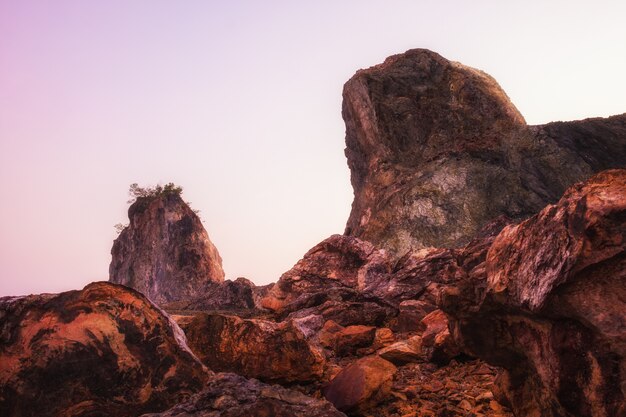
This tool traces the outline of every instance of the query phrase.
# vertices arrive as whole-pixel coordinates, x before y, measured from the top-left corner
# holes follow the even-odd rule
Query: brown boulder
[[[290,270],[282,275],[278,281],[261,301],[261,306],[268,309],[279,312],[291,312],[319,305],[333,297],[342,300],[355,296],[355,292],[363,289],[367,283],[386,277],[391,269],[384,252],[377,250],[371,243],[354,238],[338,235],[334,235],[320,243],[306,253],[304,257]]]
[[[580,417],[625,415],[626,371],[626,223],[626,170],[611,170],[596,175],[587,181],[572,186],[556,205],[548,206],[538,214],[518,225],[505,228],[496,239],[489,251],[484,276],[475,275],[460,283],[458,290],[444,292],[441,305],[453,319],[451,326],[455,334],[463,340],[465,348],[491,363],[507,369],[506,386],[509,401],[516,415],[550,417],[574,415]]]
[[[250,378],[257,378],[265,381],[288,382],[304,382],[316,380],[323,374],[324,356],[309,343],[306,336],[293,320],[278,323],[259,319],[242,319],[238,317],[219,314],[200,313],[196,315],[192,321],[184,327],[190,347],[208,368],[215,371],[234,372]]]
[[[388,58],[381,64],[358,72],[344,85],[342,114],[346,125],[346,152],[355,196],[345,234],[366,240],[398,257],[410,251],[426,247],[458,247],[467,243],[488,221],[503,214],[517,220],[532,215],[559,198],[568,186],[604,169],[622,167],[626,162],[626,115],[534,127],[529,126],[494,79],[482,72],[448,60],[429,50],[415,49]]]
[[[378,355],[384,359],[398,366],[413,362],[417,362],[422,360],[422,338],[419,336],[413,336],[411,338],[397,342],[378,351]]]
[[[356,325],[345,327],[339,325],[329,319],[324,325],[319,335],[320,344],[330,349],[338,356],[355,355],[358,349],[371,346],[374,342],[377,328],[370,326]]]
[[[377,356],[370,356],[355,361],[340,372],[334,378],[323,390],[324,397],[340,410],[352,413],[358,413],[374,406],[387,398],[390,393],[394,375],[397,370],[393,364]]]
[[[130,224],[123,230],[115,241],[111,250],[112,260],[109,269],[109,281],[136,289],[155,302],[160,304],[174,301],[189,300],[201,294],[213,284],[224,280],[221,258],[198,217],[194,212],[182,199],[179,192],[165,192],[156,195],[140,197],[129,207],[128,213]]]
[[[89,284],[82,291],[72,291],[54,295],[50,294],[0,298],[0,416],[87,416],[100,415],[133,416],[146,412],[164,410],[201,389],[210,374],[187,347],[182,330],[160,310],[139,293],[125,287],[103,282]]]
[[[275,385],[267,385],[255,380],[246,379],[238,375],[227,373],[221,373],[209,382],[204,390],[185,402],[165,412],[145,415],[142,417],[287,417],[345,417],[345,414],[338,411],[328,402],[322,399],[315,399],[298,392]]]
[[[424,329],[421,335],[424,348],[424,353],[428,361],[440,364],[446,364],[452,359],[460,354],[461,350],[456,341],[449,331],[449,322],[447,316],[443,311],[438,309],[430,313],[422,320],[421,325]]]

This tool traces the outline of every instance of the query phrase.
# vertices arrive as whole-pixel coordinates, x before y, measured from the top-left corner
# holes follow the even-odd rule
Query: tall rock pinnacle
[[[466,243],[483,226],[491,220],[502,215],[515,219],[528,217],[559,198],[568,186],[601,170],[624,166],[626,162],[626,115],[533,127],[527,126],[523,118],[494,79],[482,72],[445,59],[436,53],[421,48],[388,58],[383,64],[357,72],[344,86],[342,111],[346,126],[346,152],[355,196],[345,234],[367,240],[400,256],[409,250],[431,246],[457,247]]]
[[[212,283],[225,281],[221,258],[198,217],[176,192],[167,192],[155,195],[140,197],[129,207],[128,213],[130,224],[121,233],[114,243],[111,251],[112,259],[109,269],[110,281],[131,287],[141,292],[157,303],[186,300],[201,294]]]

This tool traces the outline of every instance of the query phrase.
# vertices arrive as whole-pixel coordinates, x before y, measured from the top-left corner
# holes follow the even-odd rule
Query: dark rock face
[[[343,116],[346,124],[346,150],[355,196],[345,234],[366,240],[398,257],[413,249],[428,247],[458,247],[467,243],[488,221],[503,214],[515,220],[528,217],[559,198],[567,187],[601,170],[626,165],[626,115],[535,127],[529,127],[494,79],[484,73],[447,60],[432,51],[416,49],[389,58],[382,64],[358,72],[344,86]]]
[[[201,313],[195,316],[191,322],[183,326],[187,335],[189,346],[211,370],[234,372],[247,377],[257,378],[265,381],[286,382],[309,382],[317,379],[322,376],[325,360],[323,355],[308,342],[305,334],[293,320],[279,323],[258,319],[242,319],[238,317],[218,314]]]
[[[99,415],[134,416],[146,412],[164,410],[200,390],[210,375],[186,345],[184,335],[178,326],[142,295],[125,287],[103,282],[89,284],[81,291],[72,291],[54,295],[38,295],[0,298],[0,416],[90,416]]]
[[[221,373],[209,382],[204,390],[187,401],[163,413],[147,414],[142,417],[271,417],[345,417],[345,414],[338,411],[327,401],[312,398],[298,392],[286,389],[276,385],[267,385],[253,379],[246,379],[238,375],[227,373]]]
[[[217,283],[207,283],[202,293],[190,299],[167,303],[162,306],[169,310],[215,311],[235,311],[244,314],[247,312],[252,313],[255,308],[255,292],[257,288],[252,282],[244,278],[237,278],[235,281],[227,280]]]
[[[550,205],[536,215],[518,225],[509,226],[500,233],[489,250],[483,273],[465,277],[454,290],[444,291],[441,306],[453,317],[452,330],[469,350],[492,364],[506,368],[508,372],[502,379],[502,385],[516,415],[544,417],[569,416],[586,417],[626,415],[626,170],[609,170],[601,173],[584,182],[572,186],[556,205]]]
[[[215,282],[222,282],[224,278],[221,259],[217,250],[210,240],[199,218],[181,198],[178,194],[165,194],[153,197],[140,197],[130,206],[128,211],[130,222],[115,241],[112,250],[112,259],[109,270],[110,281],[128,286],[141,292],[158,304],[191,299],[201,294]]]

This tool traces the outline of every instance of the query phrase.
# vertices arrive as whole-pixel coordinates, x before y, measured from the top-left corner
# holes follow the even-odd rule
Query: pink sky
[[[245,276],[260,284],[274,281],[318,241],[343,230],[353,196],[344,155],[344,128],[340,113],[342,84],[358,69],[379,63],[388,55],[421,46],[494,75],[530,123],[608,115],[626,112],[626,25],[622,24],[626,11],[622,1],[566,2],[437,1],[248,2],[186,1],[0,1],[0,262],[0,296],[79,289],[90,281],[107,279],[111,244],[116,235],[113,224],[126,222],[128,184],[135,182],[145,185],[174,181],[185,188],[184,197],[200,210],[207,230],[222,255],[227,278]]]

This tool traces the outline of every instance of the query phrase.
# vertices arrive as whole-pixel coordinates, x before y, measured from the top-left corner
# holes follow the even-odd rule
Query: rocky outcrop
[[[308,342],[305,334],[293,320],[279,323],[258,319],[242,319],[238,317],[219,314],[202,313],[197,315],[187,324],[183,325],[190,347],[210,370],[234,372],[244,376],[268,381],[288,383],[314,381],[322,376],[324,368],[324,356]]]
[[[506,227],[498,236],[489,250],[483,273],[465,277],[456,288],[443,291],[441,305],[453,318],[452,331],[472,353],[508,371],[500,381],[516,415],[549,417],[566,416],[588,417],[625,415],[626,371],[626,211],[626,170],[609,170],[570,188],[557,204],[548,206],[538,214],[520,224]]]
[[[346,301],[358,291],[363,290],[367,284],[387,277],[390,271],[390,266],[384,252],[376,249],[372,244],[358,239],[338,235],[334,235],[320,243],[306,253],[303,257],[293,268],[282,275],[277,283],[271,289],[261,302],[262,307],[279,312],[290,312],[321,304],[327,300],[338,299]]]
[[[369,347],[374,343],[376,335],[376,328],[372,326],[355,325],[344,327],[329,319],[324,325],[319,334],[319,339],[322,346],[331,350],[338,356],[355,355],[359,349]]]
[[[160,304],[174,301],[189,300],[213,288],[212,284],[222,282],[224,278],[221,258],[198,217],[175,191],[151,196],[140,197],[129,207],[128,214],[131,223],[120,234],[114,243],[111,251],[112,259],[109,269],[110,281],[128,286],[141,292],[153,301]]]
[[[528,217],[559,198],[568,186],[604,169],[621,167],[626,164],[626,114],[609,118],[529,127],[495,80],[483,72],[452,62],[429,50],[417,49],[389,58],[382,64],[358,72],[344,86],[342,111],[346,126],[346,152],[355,196],[345,234],[366,240],[398,257],[410,251],[426,247],[460,247],[467,243],[488,221],[501,215],[517,220]]]
[[[286,389],[277,385],[267,385],[253,379],[248,379],[234,374],[225,373],[219,374],[209,382],[204,390],[187,401],[163,413],[147,414],[142,417],[288,417],[345,417],[345,414],[338,411],[327,401],[312,398],[298,392]]]
[[[210,374],[187,347],[184,335],[178,326],[142,295],[125,287],[103,282],[89,284],[81,291],[72,291],[54,295],[39,295],[0,298],[0,416],[89,416],[98,415],[135,416],[145,412],[164,410],[201,389]]]
[[[257,288],[251,281],[240,277],[234,281],[226,280],[224,282],[210,283],[206,284],[202,293],[192,298],[163,304],[162,306],[169,311],[173,310],[192,311],[231,311],[243,315],[254,315],[256,307],[255,298],[255,292]]]

